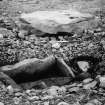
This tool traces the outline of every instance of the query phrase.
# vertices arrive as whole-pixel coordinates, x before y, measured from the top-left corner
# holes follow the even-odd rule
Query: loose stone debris
[[[104,78],[105,71],[104,73],[105,66],[104,59],[105,52],[104,39],[105,32],[104,31],[104,21],[103,21],[101,26],[101,21],[97,25],[97,20],[99,19],[98,12],[93,14],[93,9],[90,10],[94,3],[97,10],[97,0],[85,1],[78,2],[77,0],[75,5],[70,1],[65,1],[61,0],[55,1],[50,1],[43,0],[45,1],[27,0],[3,0],[2,4],[0,0],[0,15],[2,15],[0,19],[0,34],[3,36],[0,36],[0,69],[5,70],[2,72],[0,72],[0,88],[0,105],[28,105],[32,104],[39,105],[57,105],[61,104],[68,105],[84,105],[88,104],[93,105],[104,105],[105,101]],[[31,71],[32,74],[33,68],[37,71],[36,66],[37,68],[38,64],[42,71],[46,70],[45,66],[41,66],[41,64],[49,64],[51,67],[47,66],[49,72],[50,69],[54,70],[58,70],[60,72],[52,75],[52,72],[48,78],[39,80],[39,74],[38,77],[38,81],[35,79],[29,80],[30,78],[25,79],[22,82],[20,78],[24,78],[17,72],[18,70]],[[56,13],[60,16],[50,15],[51,16],[56,18],[49,18],[47,13],[46,18],[50,21],[46,21],[41,18],[40,23],[42,26],[41,28],[39,24],[34,26],[34,21],[26,21],[23,19],[17,20],[17,17],[14,18],[16,15],[20,17],[23,15],[27,17],[30,14],[36,14],[36,10],[41,13],[46,11],[52,14],[52,12],[58,10],[58,8],[62,8]],[[79,12],[71,11],[65,13],[66,9],[68,10],[68,5],[71,4],[69,7],[71,7],[71,5],[79,11],[78,6],[85,12]],[[34,58],[38,61],[36,65],[30,62]],[[58,74],[61,73],[68,77],[58,77]],[[71,60],[78,56],[83,59]],[[85,14],[89,14],[89,17],[90,18],[85,17],[84,18]],[[103,15],[101,13],[101,19],[104,20]],[[28,10],[32,9],[32,11],[26,12],[28,7]],[[66,17],[67,21],[61,21]],[[90,13],[86,12],[86,10],[92,11]],[[101,56],[101,61],[95,59],[95,58],[99,59]],[[93,59],[88,60],[85,58],[93,58]],[[52,90],[55,92],[50,91],[48,95],[48,90]],[[68,19],[68,13],[72,14],[72,17],[70,14]],[[16,73],[11,74],[12,70]],[[47,58],[52,55],[51,59]],[[94,30],[92,27],[98,28]],[[82,30],[87,28],[90,30]],[[101,76],[97,78],[97,74]],[[63,7],[65,4],[67,8]],[[54,43],[50,43],[54,41],[52,40],[56,41]],[[18,80],[15,76],[19,77]],[[43,4],[47,4],[44,7]],[[76,14],[80,14],[77,17]],[[71,24],[67,24],[68,21]],[[42,37],[36,37],[38,36],[44,36]],[[82,56],[85,56],[84,60]],[[11,78],[12,75],[15,78]],[[42,20],[45,21],[43,24]],[[87,10],[87,5],[89,5]],[[54,78],[49,78],[51,76]],[[99,2],[100,5],[100,0],[98,0]],[[50,61],[46,61],[46,59]],[[53,76],[57,75],[57,77]],[[56,62],[57,64],[53,63]]]

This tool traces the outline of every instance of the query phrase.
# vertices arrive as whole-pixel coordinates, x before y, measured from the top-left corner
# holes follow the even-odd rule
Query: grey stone
[[[68,10],[60,10],[56,11],[58,10],[48,11],[38,11],[30,13],[25,14],[27,13],[25,13],[21,14],[20,20],[23,21],[23,22],[28,24],[32,27],[43,32],[52,34],[56,34],[58,32],[70,32],[74,31],[80,27],[81,28],[87,28],[84,25],[89,23],[87,22],[86,24],[86,21],[88,21],[92,19],[94,18],[94,16],[88,13],[82,13],[76,10],[70,9]],[[85,24],[84,23],[77,25],[78,23],[82,23],[80,22],[85,22]]]

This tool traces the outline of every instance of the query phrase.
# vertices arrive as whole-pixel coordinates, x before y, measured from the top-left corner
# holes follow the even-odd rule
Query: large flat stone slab
[[[36,29],[46,33],[55,34],[58,32],[70,32],[76,28],[76,25],[81,22],[88,21],[89,21],[89,20],[94,18],[94,16],[88,13],[82,13],[78,11],[73,9],[68,9],[70,10],[61,10],[45,11],[38,11],[30,13],[25,13],[21,14],[20,20],[22,21],[23,20],[24,22],[27,21],[25,22],[30,24],[29,25]]]

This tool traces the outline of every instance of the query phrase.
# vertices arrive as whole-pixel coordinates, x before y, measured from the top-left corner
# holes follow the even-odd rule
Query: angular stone
[[[90,89],[95,87],[97,83],[97,81],[93,81],[93,82],[87,84],[82,87],[85,89]]]
[[[53,86],[51,87],[47,90],[48,95],[55,97],[59,97],[60,96],[65,95],[66,91],[66,88],[64,87]]]
[[[92,81],[94,79],[90,78],[88,78],[82,81],[84,82],[82,83],[86,84]]]
[[[77,24],[85,21],[85,22],[88,20],[93,19],[93,15],[86,13],[82,13],[78,11],[71,9],[67,10],[60,10],[56,11],[58,10],[54,11],[55,10],[51,11],[38,11],[31,13],[27,13],[27,14],[25,13],[21,14],[20,20],[21,22],[29,24],[30,26],[36,29],[46,33],[55,34],[58,32],[71,32],[77,29],[78,25],[77,27]],[[80,27],[82,26],[83,29],[84,22]],[[86,24],[88,23],[84,23]]]
[[[7,88],[9,94],[13,94],[14,90],[12,86],[10,84]]]
[[[68,103],[64,102],[60,102],[56,105],[71,105]]]
[[[3,35],[1,33],[0,35],[0,39],[3,39]]]
[[[79,67],[82,71],[87,72],[90,67],[88,62],[86,61],[78,61],[77,63]]]
[[[103,87],[104,89],[105,85],[105,76],[99,78],[100,83],[100,87]]]

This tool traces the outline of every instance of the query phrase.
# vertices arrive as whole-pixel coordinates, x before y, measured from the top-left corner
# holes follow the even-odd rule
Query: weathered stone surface
[[[13,79],[18,83],[30,82],[41,79],[45,78],[54,77],[70,76],[72,77],[71,71],[72,72],[70,68],[62,59],[58,59],[53,56],[50,56],[44,59],[36,59],[38,58],[27,59],[15,64],[16,65],[9,65],[1,67],[0,70],[4,73],[9,76]]]
[[[46,33],[55,34],[58,32],[71,32],[79,28],[80,29],[81,29],[81,25],[83,29],[83,25],[85,29],[86,27],[84,26],[84,23],[78,26],[76,25],[79,23],[84,22],[86,23],[85,24],[89,24],[85,22],[93,19],[94,16],[88,13],[82,13],[76,10],[70,9],[68,10],[60,10],[56,11],[58,10],[54,11],[55,10],[51,11],[38,11],[31,13],[26,14],[26,13],[21,14],[20,20],[25,22],[28,23],[30,23],[28,24],[36,29]]]
[[[95,99],[94,99],[90,101],[86,104],[84,105],[102,105],[102,104],[99,100]]]

